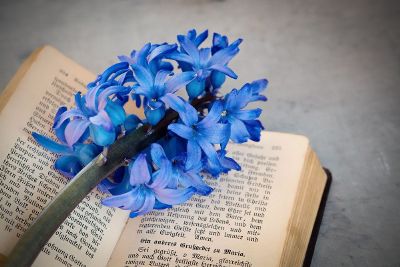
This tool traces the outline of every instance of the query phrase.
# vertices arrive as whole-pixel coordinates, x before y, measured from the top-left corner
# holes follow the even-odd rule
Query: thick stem
[[[106,164],[101,166],[96,163],[98,157],[96,158],[76,175],[54,199],[50,202],[24,234],[13,249],[7,259],[5,266],[15,267],[16,266],[30,266],[34,261],[41,250],[58,228],[81,201],[106,177],[112,174],[116,169],[124,164],[126,158],[131,158],[151,144],[155,142],[166,135],[168,125],[179,117],[175,111],[169,111],[161,122],[151,129],[148,125],[142,126],[133,132],[119,139],[109,147]],[[193,106],[198,107],[207,102],[212,100],[213,96],[207,95],[192,102]]]

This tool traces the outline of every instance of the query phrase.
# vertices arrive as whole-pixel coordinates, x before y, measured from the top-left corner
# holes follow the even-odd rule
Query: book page
[[[10,83],[0,102],[0,134],[1,138],[0,147],[0,253],[8,255],[18,239],[55,195],[66,185],[67,179],[58,173],[53,167],[56,155],[44,149],[35,142],[31,135],[32,130],[54,138],[51,127],[55,113],[60,105],[71,106],[74,100],[73,94],[77,91],[84,92],[86,83],[93,80],[95,76],[51,47],[44,47],[28,60]],[[94,189],[72,213],[54,234],[32,266],[105,266],[125,224],[128,214],[123,211],[105,207],[100,204],[100,200],[106,196]]]
[[[145,216],[129,220],[110,259],[109,266],[257,266],[278,266],[282,252],[290,218],[308,146],[308,140],[304,137],[279,133],[263,132],[261,143],[229,144],[229,155],[239,162],[243,168],[241,172],[232,171],[227,175],[222,175],[218,180],[208,177],[207,182],[216,189],[210,196],[195,196],[188,202],[163,211],[154,211]]]

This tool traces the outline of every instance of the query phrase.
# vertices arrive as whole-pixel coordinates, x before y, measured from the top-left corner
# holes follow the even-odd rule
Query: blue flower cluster
[[[168,126],[168,132],[166,136],[134,157],[127,166],[119,168],[111,178],[104,179],[99,187],[112,195],[102,201],[104,205],[130,210],[131,218],[157,209],[162,209],[185,202],[194,194],[209,195],[213,189],[205,183],[201,173],[208,173],[216,177],[233,169],[240,170],[238,163],[228,156],[226,148],[230,140],[235,143],[242,143],[250,140],[259,141],[263,126],[258,119],[262,109],[245,109],[248,104],[255,101],[267,101],[266,97],[260,94],[267,86],[267,79],[256,80],[230,92],[221,98],[218,93],[227,76],[236,80],[237,76],[228,64],[239,51],[240,39],[229,44],[227,37],[214,32],[211,47],[199,48],[208,36],[208,31],[197,34],[195,30],[190,30],[187,34],[177,36],[178,44],[146,44],[139,51],[133,50],[129,56],[119,56],[120,62],[109,67],[87,86],[88,90],[86,94],[76,93],[75,98],[75,107],[69,110],[65,107],[60,108],[55,116],[53,128],[59,143],[36,133],[32,133],[37,142],[49,150],[61,155],[55,163],[55,168],[68,177],[74,177],[79,171],[119,137],[132,131],[145,124],[155,125],[163,119],[168,109],[176,110],[180,117]],[[126,113],[124,106],[129,101],[134,101],[138,107],[143,107],[145,116],[141,119],[135,115]],[[193,100],[201,98],[211,94],[213,101],[197,109],[191,104]],[[181,88],[186,88],[188,101],[176,94]]]

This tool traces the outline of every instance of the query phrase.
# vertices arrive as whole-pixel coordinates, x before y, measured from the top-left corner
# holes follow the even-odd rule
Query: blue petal
[[[168,53],[176,49],[177,47],[177,45],[175,44],[170,44],[172,45],[166,44],[165,45],[161,45],[155,48],[150,54],[148,60],[150,62],[154,59],[161,55]]]
[[[231,134],[230,136],[231,140],[235,142],[236,143],[242,143],[247,141],[250,136],[244,123],[240,120],[233,117],[229,117],[229,121],[231,125]]]
[[[209,128],[205,128],[200,131],[201,135],[208,140],[208,142],[212,143],[213,144],[220,144],[225,142],[230,139],[229,138],[229,130],[230,128],[228,124],[222,124],[218,123]]]
[[[233,89],[225,98],[225,107],[228,112],[234,112],[243,108],[249,103],[249,100],[250,94],[247,94],[250,92],[248,86],[247,88],[243,87],[242,88],[242,89],[238,91],[239,90]]]
[[[103,127],[107,130],[110,131],[114,128],[111,119],[108,114],[105,110],[100,110],[97,115],[89,118],[89,120],[92,124]]]
[[[141,98],[139,94],[131,94],[132,101],[133,100],[134,100],[136,104],[136,106],[138,109],[141,105]]]
[[[75,103],[77,108],[86,116],[90,116],[92,113],[92,111],[86,107],[85,102],[85,97],[82,97],[80,92],[79,92],[74,95],[75,100]]]
[[[134,76],[140,85],[141,89],[145,92],[148,92],[153,86],[153,77],[150,71],[147,69],[139,65],[133,65],[132,68],[134,72]]]
[[[136,63],[136,60],[135,59],[124,55],[117,56],[117,58],[122,62],[126,62],[131,65]]]
[[[144,112],[147,119],[148,123],[152,125],[156,125],[165,115],[165,106],[162,102],[158,102],[162,104],[157,108],[152,108],[148,105],[145,107]]]
[[[170,180],[168,186],[167,184],[167,188],[173,189],[177,189],[179,185],[179,181],[181,177],[180,174],[180,173],[176,167],[174,166],[172,169],[172,176]]]
[[[185,172],[189,172],[200,173],[203,169],[204,162],[201,160],[198,161],[193,163],[191,167],[190,168],[186,168],[186,166],[182,166],[182,168]],[[180,165],[183,165],[183,162],[187,160],[187,156],[185,157],[182,156],[182,164]],[[179,161],[177,158],[176,161]]]
[[[98,75],[94,81],[88,83],[87,85],[87,89],[90,90],[94,88],[96,85],[97,87],[97,85],[100,80],[102,76],[100,75]]]
[[[207,40],[208,34],[208,30],[205,30],[205,31],[198,35],[193,41],[193,42],[197,47],[202,43],[203,43],[206,38]]]
[[[190,65],[194,65],[194,61],[193,60],[189,55],[182,53],[178,52],[175,52],[168,54],[166,57],[170,59],[175,60],[179,62],[183,62],[188,64]]]
[[[254,95],[250,97],[249,102],[260,101],[266,101],[268,100],[266,96],[262,95]]]
[[[163,160],[160,166],[160,169],[153,173],[152,180],[151,178],[151,183],[148,183],[147,186],[154,189],[159,188],[164,188],[169,184],[171,179],[172,179],[172,165],[170,161],[168,160]]]
[[[65,112],[67,111],[67,107],[63,106],[61,106],[57,111],[55,116],[54,117],[54,122],[52,126],[52,128],[55,128],[55,125],[57,125],[61,115]]]
[[[201,79],[195,79],[189,83],[186,87],[186,90],[188,94],[190,99],[193,99],[197,97],[203,93],[205,89],[205,80]]]
[[[107,98],[110,96],[117,93],[121,95],[127,95],[132,90],[128,87],[122,86],[110,86],[100,93],[98,97],[98,109],[103,109],[106,105],[107,104],[109,99]]]
[[[117,183],[113,188],[109,189],[109,192],[114,195],[118,195],[123,194],[129,191],[133,188],[130,183],[130,175],[129,168],[127,167],[119,167],[121,168],[117,169],[116,173],[114,173],[114,177],[113,178]],[[118,179],[121,179],[121,171],[122,173],[122,180],[118,182]]]
[[[220,50],[213,55],[209,62],[209,66],[215,65],[217,64],[221,65],[225,65],[239,52],[239,48],[238,47],[241,42],[241,39],[239,39],[226,48]]]
[[[129,66],[130,65],[126,62],[120,62],[113,65],[108,68],[101,74],[101,78],[99,82],[99,83],[103,83],[108,80],[109,77],[114,73],[120,70],[127,69]]]
[[[155,77],[154,86],[155,89],[158,97],[162,95],[164,95],[164,90],[166,83],[166,79],[171,73],[171,71],[163,70],[159,70],[161,71],[158,71]]]
[[[100,84],[93,88],[89,90],[85,96],[85,102],[88,109],[94,112],[95,112],[99,109],[97,109],[98,98],[98,94],[106,88],[110,86],[111,82],[107,81],[107,82]]]
[[[258,108],[257,109],[247,110],[242,110],[236,111],[231,113],[231,115],[236,117],[237,118],[241,120],[252,120],[257,119],[260,115],[262,111],[262,109]]]
[[[249,120],[244,122],[248,131],[250,135],[250,139],[257,142],[260,141],[261,134],[261,130],[265,129],[264,128],[259,120]]]
[[[137,54],[137,51],[136,50],[132,50],[130,54],[131,59],[132,58],[135,58]]]
[[[151,176],[148,164],[146,159],[146,155],[144,154],[140,154],[135,161],[134,161],[130,170],[130,184],[133,185],[144,184],[150,181],[151,177]]]
[[[211,75],[211,82],[214,89],[216,89],[220,88],[225,81],[226,79],[226,75],[224,73],[217,71],[213,71]]]
[[[160,168],[162,164],[163,160],[164,161],[169,159],[167,158],[163,148],[160,144],[154,143],[151,146],[151,157],[153,162]]]
[[[66,126],[65,131],[65,136],[67,143],[69,146],[73,146],[81,137],[84,133],[90,124],[90,121],[86,120],[78,119],[74,119],[76,120],[73,120]]]
[[[118,126],[124,123],[126,115],[125,112],[124,108],[119,105],[114,103],[111,101],[109,101],[106,106],[105,109],[114,126]]]
[[[186,140],[177,136],[169,136],[165,138],[163,143],[162,144],[165,153],[169,159],[172,159],[180,155],[181,151],[184,151],[186,148]]]
[[[112,98],[113,99],[109,101],[111,101],[115,104],[116,104],[122,107],[123,106],[129,101],[129,95],[121,95],[117,94]]]
[[[194,133],[193,129],[185,125],[178,123],[173,123],[168,126],[168,130],[169,130],[175,133],[179,136],[181,137],[189,140],[193,138]]]
[[[197,165],[201,160],[201,149],[199,145],[194,141],[190,140],[188,140],[187,149],[187,157],[185,165],[185,169],[189,170],[189,169],[193,168],[193,166]]]
[[[193,61],[196,66],[198,65],[200,61],[199,52],[197,48],[193,42],[185,36],[178,36],[178,40],[185,52],[192,58],[193,58]]]
[[[130,213],[130,217],[133,218],[143,214],[145,214],[153,210],[155,203],[155,196],[153,192],[149,190],[146,190],[145,193],[145,200],[141,208],[136,211],[134,211]]]
[[[181,88],[190,82],[195,78],[195,73],[191,71],[187,71],[189,72],[184,72],[173,76],[172,78],[167,81],[165,85],[166,89],[166,93],[174,93]]]
[[[227,151],[222,149],[223,150],[218,151],[217,153],[218,153],[221,165],[224,167],[225,171],[226,172],[227,172],[232,169],[239,171],[241,170],[241,168],[240,166],[234,159],[227,157],[226,156]]]
[[[92,138],[94,143],[100,146],[108,146],[112,144],[115,141],[116,135],[114,128],[109,131],[108,131],[101,126],[100,126],[92,124],[89,127],[90,131],[90,135]]]
[[[206,66],[211,57],[211,49],[209,48],[202,48],[201,50],[200,48],[199,54],[199,58],[200,66]]]
[[[234,73],[232,69],[231,69],[225,65],[220,64],[216,64],[209,67],[209,69],[210,69],[221,72],[234,79],[237,79],[238,76]]]
[[[191,197],[196,191],[197,190],[193,187],[188,187],[190,188],[180,189],[158,189],[154,191],[157,199],[163,203],[171,205],[181,204],[191,198]]]
[[[237,93],[237,100],[239,100],[239,101],[236,102],[236,109],[241,109],[247,106],[247,105],[250,101],[250,99],[252,95],[252,90],[250,85],[249,84],[245,84]],[[238,99],[244,99],[241,101]]]
[[[170,62],[161,61],[159,62],[158,63],[158,67],[159,69],[163,69],[169,71],[173,71],[174,67]]]
[[[239,171],[241,170],[241,166],[233,159],[228,157],[222,157],[224,158],[220,158],[220,162],[223,167],[227,169],[233,169]]]
[[[160,210],[170,208],[172,207],[172,205],[168,205],[161,202],[156,199],[154,206],[154,209]]]
[[[265,89],[268,85],[268,80],[266,79],[262,79],[254,81],[250,84],[250,85],[252,89],[252,93],[255,94],[255,93],[259,93]]]
[[[187,103],[181,98],[173,94],[167,94],[161,98],[162,101],[170,106],[173,110],[177,111],[179,115],[182,120],[186,125],[191,126],[195,124],[198,120],[198,117],[196,109],[194,107]]]
[[[65,154],[71,152],[72,152],[70,148],[69,147],[65,145],[59,144],[48,138],[35,132],[31,132],[33,137],[40,145],[49,150],[52,152],[59,154]]]
[[[109,190],[110,189],[114,187],[114,183],[113,183],[106,178],[102,180],[97,186],[97,188],[100,192],[105,193],[110,193]]]
[[[195,173],[190,172],[185,174],[185,178],[188,179],[189,183],[192,184],[193,187],[195,187],[198,194],[205,196],[209,195],[213,190],[213,188],[209,186],[205,183],[200,175],[196,173]]]
[[[53,125],[53,129],[54,127],[55,129],[61,126],[65,120],[72,118],[86,118],[85,116],[80,110],[76,109],[71,109],[71,110],[64,112],[60,115],[55,123],[55,125]]]
[[[205,118],[200,121],[197,125],[198,128],[205,128],[205,129],[209,128],[213,126],[220,120],[222,111],[223,111],[223,107],[222,102],[217,100],[218,101],[214,101],[210,111],[209,112]]]
[[[122,75],[121,76],[119,80],[118,78],[118,85],[122,86],[123,85],[126,83],[131,82],[135,82],[136,80],[134,78],[133,73],[130,69],[128,70]]]
[[[67,143],[66,139],[65,138],[65,129],[68,124],[69,124],[70,120],[65,120],[58,128],[54,129],[55,134],[59,140],[63,143]]]
[[[133,206],[138,205],[143,205],[144,201],[144,198],[142,194],[140,194],[140,187],[136,187],[131,190],[123,194],[113,196],[106,198],[101,201],[103,205],[111,207],[116,207],[127,210],[130,210]]]
[[[194,40],[196,38],[197,34],[196,30],[194,29],[190,29],[192,30],[189,30],[186,36],[191,40]],[[180,35],[176,37],[180,38],[182,38],[180,37],[184,35]]]
[[[191,126],[195,124],[199,119],[198,114],[197,116],[197,111],[193,106],[188,103],[185,102],[185,112],[183,113],[179,113],[179,116],[186,125]]]
[[[59,108],[54,118],[54,122],[52,127],[54,130],[55,134],[59,140],[63,143],[66,143],[65,135],[64,134],[65,128],[68,124],[70,120],[69,119],[65,120],[64,121],[58,128],[55,128],[55,125],[58,124],[59,119],[61,115],[62,114],[67,111],[67,108],[63,106]]]
[[[137,60],[137,64],[144,66],[147,66],[147,57],[151,48],[151,44],[149,43],[147,43],[139,50],[135,56]],[[132,67],[134,66],[133,64]]]
[[[80,163],[84,166],[85,166],[90,163],[93,159],[101,153],[101,151],[100,147],[94,144],[79,144],[77,151],[77,156],[79,159]]]
[[[226,36],[223,36],[217,33],[215,33],[213,34],[213,38],[212,45],[213,43],[212,50],[212,54],[214,54],[218,51],[222,49],[227,47],[228,45],[228,40]]]
[[[197,141],[200,146],[209,160],[215,165],[218,166],[220,166],[220,164],[218,156],[213,145],[209,143],[209,142],[207,139],[203,138],[198,138]]]
[[[127,133],[131,132],[131,131],[136,129],[141,122],[141,121],[136,115],[132,114],[131,114],[127,116],[124,123],[124,127]]]
[[[129,69],[123,69],[121,70],[120,70],[112,74],[109,79],[110,85],[110,86],[114,85],[118,85],[119,84],[119,80],[123,77],[124,77],[126,73],[132,71]]]
[[[56,160],[54,167],[61,173],[64,175],[69,178],[73,178],[82,168],[83,167],[80,163],[77,157],[73,156],[62,156]]]

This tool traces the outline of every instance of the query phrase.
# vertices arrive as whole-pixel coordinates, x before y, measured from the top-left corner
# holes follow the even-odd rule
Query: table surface
[[[116,61],[116,56],[139,48],[146,42],[175,42],[175,36],[192,28],[223,33],[232,38],[244,37],[240,53],[231,64],[240,77],[238,81],[228,80],[227,87],[236,87],[246,82],[265,77],[271,82],[268,91],[269,101],[263,105],[262,121],[268,130],[296,133],[308,136],[323,164],[331,169],[334,178],[319,235],[312,266],[400,266],[400,183],[399,179],[400,165],[400,100],[400,1],[324,1],[318,0],[296,1],[239,1],[227,0],[175,1],[11,1],[1,0],[0,5],[0,89],[4,87],[24,59],[37,47],[49,43],[95,73],[99,73],[108,65]]]

